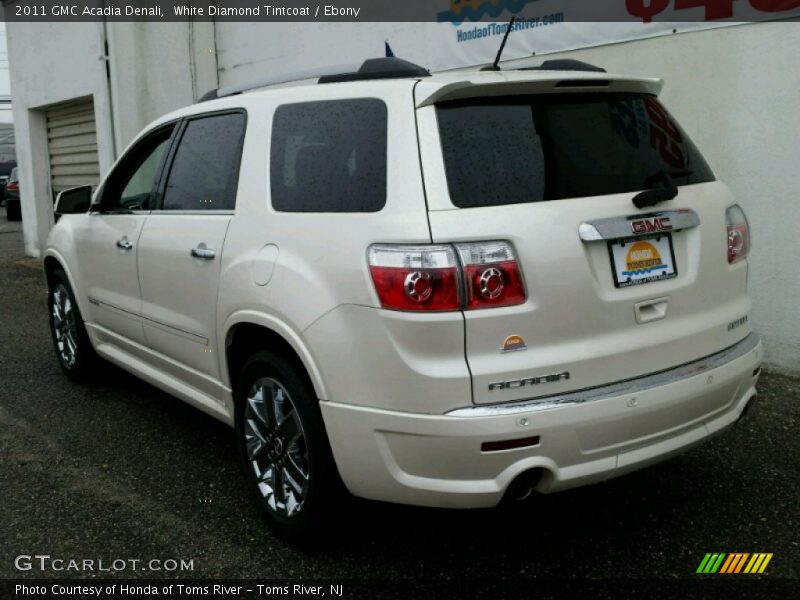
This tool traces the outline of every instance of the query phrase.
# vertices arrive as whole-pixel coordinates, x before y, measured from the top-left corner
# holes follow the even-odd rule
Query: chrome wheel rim
[[[75,310],[66,287],[62,284],[58,284],[53,291],[52,298],[51,315],[57,351],[60,359],[68,369],[75,365],[77,350],[77,331]]]
[[[261,378],[252,385],[247,396],[245,410],[245,438],[247,455],[260,492],[270,509],[284,517],[293,517],[302,510],[307,495],[309,479],[309,462],[305,435],[294,403],[284,386],[272,378]]]

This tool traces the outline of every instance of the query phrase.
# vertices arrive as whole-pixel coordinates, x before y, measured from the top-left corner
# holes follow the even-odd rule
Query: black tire
[[[283,539],[297,544],[316,545],[323,542],[335,518],[333,511],[342,504],[343,488],[333,459],[314,388],[302,368],[280,355],[267,351],[260,351],[250,356],[240,372],[235,389],[235,430],[240,453],[249,486],[271,530]],[[259,409],[258,389],[261,393],[263,411]]]
[[[22,221],[21,210],[21,205],[19,201],[11,200],[7,200],[6,207],[6,217],[8,221]]]
[[[66,275],[62,270],[57,269],[49,277],[48,302],[49,323],[54,346],[59,364],[63,372],[70,380],[80,382],[87,379],[97,364],[97,358],[88,335],[73,292]],[[61,319],[57,317],[56,306],[60,307]],[[65,298],[69,303],[69,309],[65,312]]]

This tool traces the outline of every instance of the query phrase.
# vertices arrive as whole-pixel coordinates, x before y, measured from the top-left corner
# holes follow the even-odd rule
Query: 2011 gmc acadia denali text
[[[165,116],[148,127],[121,156],[97,190],[78,188],[61,193],[45,256],[51,327],[60,365],[71,380],[87,377],[101,356],[234,427],[249,481],[271,527],[288,538],[309,537],[323,521],[340,484],[356,496],[417,505],[466,508],[494,506],[504,497],[554,491],[613,478],[684,450],[735,423],[756,394],[762,346],[748,324],[747,259],[750,242],[747,218],[689,138],[658,100],[661,80],[619,76],[573,61],[551,61],[531,70],[431,74],[400,59],[373,59],[352,71],[324,74],[312,83],[276,86],[281,77],[254,86],[216,90],[199,103]]]

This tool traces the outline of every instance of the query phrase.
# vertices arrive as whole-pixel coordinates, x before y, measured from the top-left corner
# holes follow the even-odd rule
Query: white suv
[[[288,537],[309,535],[323,522],[338,484],[360,497],[419,505],[470,508],[609,479],[685,450],[739,420],[756,393],[762,350],[748,323],[747,262],[749,235],[746,217],[680,126],[657,99],[661,81],[613,75],[575,61],[551,61],[531,70],[434,74],[399,59],[374,59],[357,69],[288,85],[279,77],[257,83],[262,89],[229,88],[154,122],[126,150],[96,191],[80,187],[60,194],[57,221],[44,251],[53,337],[62,368],[72,380],[86,376],[97,354],[234,427],[248,477],[271,526]]]

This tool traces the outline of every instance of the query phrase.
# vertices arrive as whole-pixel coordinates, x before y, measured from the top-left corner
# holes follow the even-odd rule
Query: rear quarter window
[[[278,107],[274,115],[271,139],[270,166],[270,183],[272,203],[275,210],[286,212],[378,212],[386,205],[387,109],[383,101],[376,99],[350,99],[290,104]]]
[[[678,186],[714,181],[714,175],[705,160],[688,136],[655,97],[642,94],[567,94],[513,97],[443,103],[437,106],[437,116],[451,201],[459,208],[493,206],[643,191],[659,185],[666,172]]]

